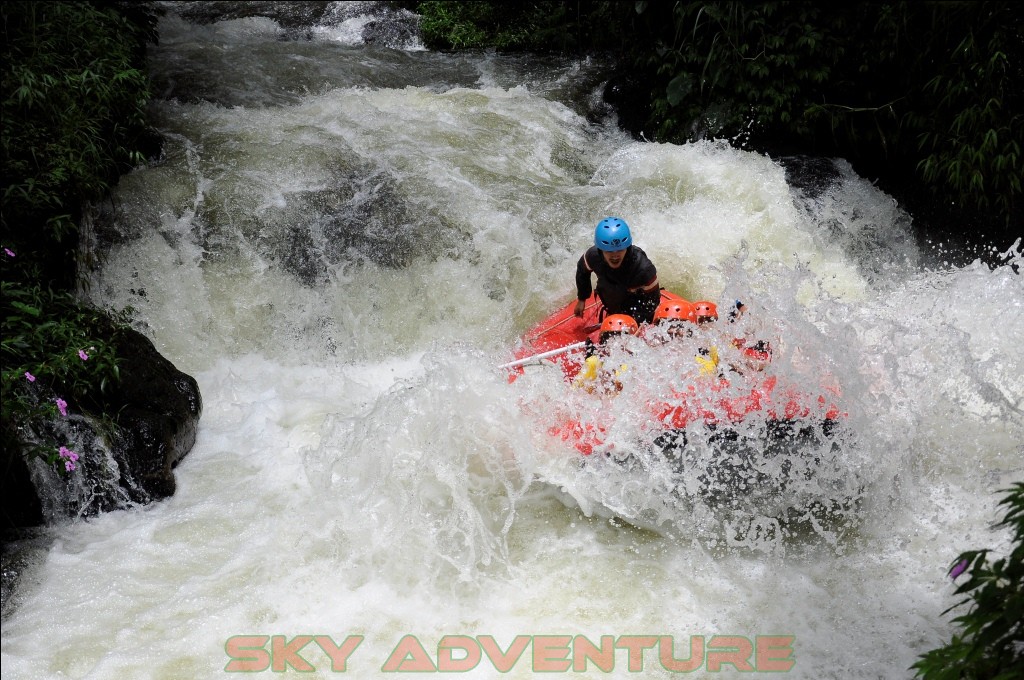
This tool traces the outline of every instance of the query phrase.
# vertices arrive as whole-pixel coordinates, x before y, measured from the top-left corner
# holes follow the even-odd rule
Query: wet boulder
[[[130,329],[115,330],[111,324],[110,335],[118,348],[120,379],[101,394],[90,394],[69,403],[69,416],[48,422],[22,435],[37,443],[58,442],[77,452],[80,458],[75,470],[65,475],[36,458],[26,460],[12,433],[5,433],[0,458],[0,488],[2,499],[2,527],[5,532],[95,515],[109,511],[142,505],[168,497],[175,492],[174,468],[194,446],[203,401],[196,380],[176,368],[143,333]],[[56,396],[41,388],[38,399],[49,400]]]
[[[202,406],[201,394],[195,379],[177,369],[174,364],[160,354],[149,339],[137,331],[129,331],[127,339],[122,341],[121,380],[113,395],[107,399],[117,426],[113,439],[114,457],[122,464],[124,481],[146,494],[136,500],[160,499],[173,494],[175,489],[173,469],[194,445]]]

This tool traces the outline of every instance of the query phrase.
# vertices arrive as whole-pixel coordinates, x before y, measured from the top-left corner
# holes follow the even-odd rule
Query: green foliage
[[[736,145],[763,149],[788,148],[849,159],[860,173],[900,184],[914,179],[930,188],[936,200],[1010,225],[1020,218],[1024,105],[1024,15],[1010,2],[895,2],[823,3],[807,1],[577,2],[498,3],[480,2],[414,2],[428,46],[446,49],[469,47],[611,53],[619,59],[626,76],[647,86],[631,113],[648,139],[678,143],[706,138],[725,139]]]
[[[420,32],[427,47],[444,50],[478,48],[492,48],[504,51],[528,50],[541,52],[554,51],[566,52],[587,49],[607,50],[618,43],[623,20],[632,9],[632,3],[612,2],[545,1],[528,3],[466,2],[446,0],[431,0],[412,4],[420,17]]]
[[[144,61],[146,43],[155,39],[156,14],[151,3],[20,1],[0,4],[4,43],[2,47],[2,143],[4,184],[0,198],[0,309],[3,313],[0,355],[2,361],[0,434],[4,448],[41,458],[64,472],[74,469],[78,454],[54,439],[53,420],[65,417],[62,411],[102,413],[103,394],[118,380],[117,339],[125,319],[112,320],[103,313],[81,305],[69,290],[74,279],[78,216],[84,202],[102,198],[123,171],[145,160],[139,150],[146,128],[146,109],[149,93]]]
[[[433,1],[420,3],[418,10],[421,15],[420,28],[423,38],[428,45],[445,49],[459,49],[480,47],[488,43],[490,37],[484,27],[493,25],[492,16],[495,12],[491,3]]]
[[[655,94],[653,105],[659,139],[683,141],[706,137],[740,138],[755,132],[800,136],[812,132],[802,113],[809,103],[817,99],[822,85],[834,77],[833,68],[845,52],[845,41],[840,38],[848,27],[844,12],[815,3],[791,2],[744,3],[740,2],[699,3],[673,3],[672,15],[658,20],[674,27],[673,32],[657,34],[651,51],[636,56],[641,66],[653,69],[658,82],[665,83],[663,91]]]
[[[0,7],[4,33],[2,89],[4,185],[2,195],[2,239],[25,257],[67,260],[67,252],[74,249],[77,233],[76,217],[83,202],[102,197],[123,170],[144,160],[138,150],[138,141],[146,123],[146,105],[149,98],[148,79],[142,67],[145,43],[155,37],[155,16],[135,6],[130,21],[111,4],[83,2],[5,2]]]
[[[13,282],[0,282],[0,309],[3,315],[0,324],[0,358],[3,367],[0,376],[0,397],[3,401],[2,430],[5,445],[19,448],[24,455],[39,457],[51,465],[58,461],[61,442],[50,439],[44,423],[62,417],[57,399],[62,399],[65,409],[84,411],[99,407],[97,391],[102,395],[120,379],[117,355],[117,342],[120,331],[128,327],[124,316],[113,322],[103,312],[83,306],[70,293],[53,291]]]
[[[971,26],[934,75],[924,86],[923,92],[934,106],[907,114],[907,126],[916,129],[919,149],[927,155],[916,165],[924,180],[949,196],[974,196],[980,207],[1007,211],[1006,199],[1020,195],[1024,163],[1021,146],[1024,142],[1024,113],[1020,91],[1020,59],[1024,58],[1022,23],[1001,9],[986,2],[987,20],[981,25]]]
[[[950,573],[958,576],[963,571],[970,575],[957,589],[955,594],[968,596],[946,611],[972,603],[967,611],[954,619],[961,629],[950,642],[921,656],[913,666],[917,676],[930,680],[957,680],[968,679],[1011,680],[1024,677],[1024,483],[1017,483],[1011,488],[1003,491],[1008,494],[999,503],[1006,508],[1006,514],[996,526],[1010,529],[1014,545],[1009,556],[990,561],[990,550],[966,551],[955,559]]]
[[[940,199],[1010,221],[1019,214],[1022,168],[1021,64],[1024,57],[1021,14],[1006,2],[939,2],[865,3],[829,7],[807,2],[741,2],[685,3],[674,3],[673,41],[659,44],[657,57],[648,58],[665,84],[665,94],[652,102],[659,138],[678,141],[708,136],[792,144],[846,157],[864,173],[900,178],[916,175]]]

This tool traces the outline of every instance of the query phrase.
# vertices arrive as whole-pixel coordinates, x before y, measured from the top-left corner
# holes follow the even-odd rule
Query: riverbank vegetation
[[[963,577],[955,594],[964,597],[946,612],[960,611],[954,620],[960,629],[947,643],[922,655],[913,667],[918,677],[928,680],[952,680],[971,679],[1008,680],[1024,677],[1024,568],[1024,481],[1004,490],[1004,496],[998,505],[1005,507],[1005,515],[994,527],[1009,530],[1011,543],[1008,555],[996,556],[989,550],[972,550],[962,553],[954,561],[949,574],[954,581]]]
[[[90,404],[92,394],[102,394],[117,378],[117,328],[126,326],[126,319],[111,320],[105,312],[84,306],[73,292],[77,281],[78,229],[84,204],[104,197],[122,173],[146,159],[143,151],[151,137],[146,126],[146,107],[150,96],[145,68],[146,43],[156,39],[156,16],[148,3],[8,2],[0,6],[3,34],[2,117],[3,185],[0,224],[0,294],[2,306],[2,448],[5,462],[17,455],[40,458],[65,473],[74,469],[78,454],[56,438],[46,423]]]
[[[519,3],[431,1],[408,3],[420,15],[424,43],[435,49],[487,48],[584,54],[605,53],[615,59],[620,71],[609,83],[609,99],[619,107],[621,122],[636,135],[652,141],[680,143],[707,138],[726,139],[738,146],[761,151],[843,157],[861,174],[902,196],[915,217],[937,219],[964,237],[1020,232],[1024,134],[1024,21],[1010,2],[859,2],[842,5],[800,1],[748,2],[667,2],[559,1]]]

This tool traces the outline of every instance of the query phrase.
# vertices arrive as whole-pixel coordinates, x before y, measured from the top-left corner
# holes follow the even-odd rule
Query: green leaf
[[[688,73],[680,73],[673,78],[668,84],[666,90],[667,100],[671,106],[675,106],[682,102],[693,90],[693,84],[692,79]]]
[[[15,301],[11,301],[10,303],[12,307],[32,316],[37,317],[39,316],[41,312],[40,309]]]

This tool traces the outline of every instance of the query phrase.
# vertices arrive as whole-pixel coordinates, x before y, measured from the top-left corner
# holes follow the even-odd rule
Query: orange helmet
[[[714,321],[718,319],[717,307],[713,302],[705,301],[700,301],[693,303],[693,306],[697,323],[704,323],[710,321]]]
[[[693,304],[685,300],[669,300],[661,303],[655,312],[653,317],[655,324],[664,321],[688,321],[694,323],[696,322],[696,316]]]
[[[606,317],[603,321],[600,328],[600,332],[602,336],[606,333],[625,333],[636,334],[639,330],[638,324],[633,317],[625,314],[614,314]]]

